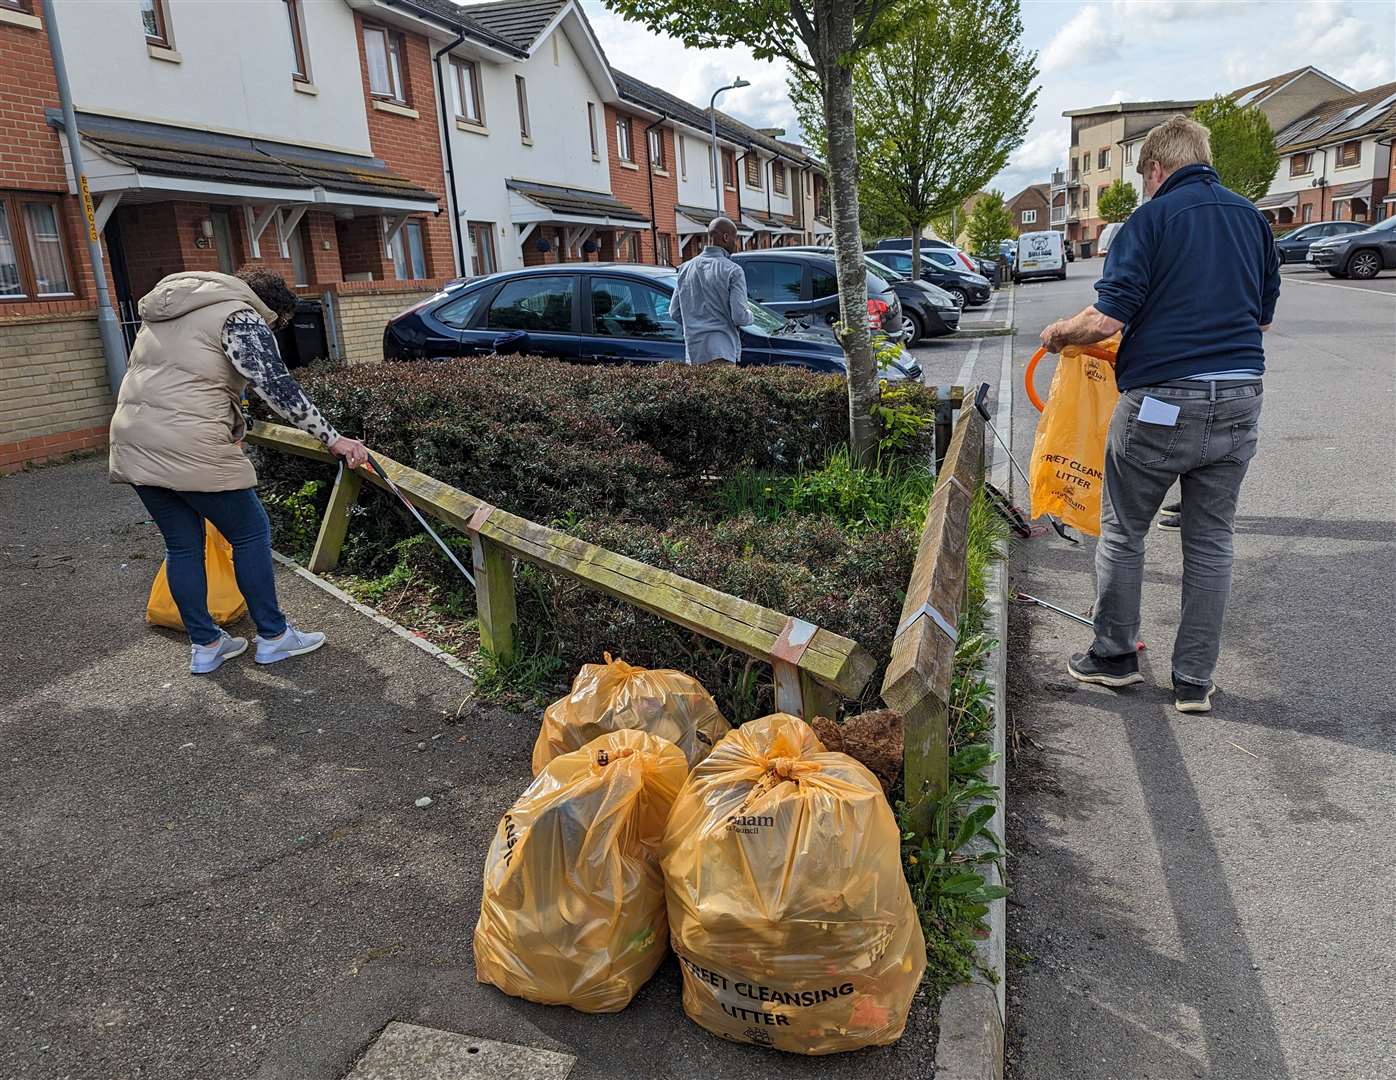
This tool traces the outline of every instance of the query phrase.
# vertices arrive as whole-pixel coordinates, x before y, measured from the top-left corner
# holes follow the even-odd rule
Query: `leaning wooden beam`
[[[375,455],[382,468],[408,499],[421,510],[518,558],[524,559],[641,608],[720,643],[772,664],[779,661],[773,652],[791,620],[783,614],[648,565],[498,509],[471,524],[484,502],[451,486],[386,457]],[[814,631],[794,667],[802,676],[847,698],[859,696],[877,666],[873,657],[856,642],[821,628]],[[259,422],[248,438],[253,444],[321,461],[333,460],[318,441],[294,429]],[[807,702],[800,711],[829,711],[829,699]],[[386,486],[374,473],[364,477],[380,487]]]
[[[984,422],[976,410],[963,411],[952,437],[928,512],[881,692],[885,704],[903,714],[905,733],[904,774],[906,797],[919,827],[929,826],[930,798],[944,794],[948,783],[948,705],[960,615],[966,588],[966,553],[970,507],[975,489],[981,481],[984,444]]]

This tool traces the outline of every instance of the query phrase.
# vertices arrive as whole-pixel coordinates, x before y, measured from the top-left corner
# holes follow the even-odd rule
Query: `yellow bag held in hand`
[[[622,729],[638,729],[670,740],[684,753],[690,767],[700,761],[731,728],[711,696],[695,678],[674,670],[653,670],[631,665],[604,653],[605,664],[585,664],[573,682],[570,694],[546,708],[531,760],[535,776],[557,755],[578,749],[603,734]]]
[[[232,546],[213,525],[205,521],[205,562],[207,578],[207,606],[212,619],[220,625],[234,621],[247,612],[246,603],[237,586],[232,559]],[[147,623],[179,630],[185,629],[169,588],[166,563],[162,562],[152,586],[146,610]]]
[[[643,732],[621,729],[551,761],[502,819],[486,859],[481,911],[473,939],[477,979],[512,995],[545,1004],[565,1004],[584,1012],[617,1012],[625,1007],[666,955],[667,927],[663,883],[657,851],[670,810],[688,770],[683,754],[669,741]]]
[[[1119,396],[1111,362],[1073,346],[1063,348],[1051,385],[1048,401],[1038,423],[1029,473],[1032,518],[1050,514],[1088,534],[1099,535],[1106,439],[1110,422]],[[1093,352],[1107,351],[1112,356],[1120,343],[1117,337],[1090,347]]]
[[[697,1024],[726,1039],[807,1054],[824,1054],[895,1042],[901,1035],[926,964],[924,935],[902,871],[899,829],[878,780],[864,767],[846,754],[827,752],[805,721],[784,713],[749,722],[727,736],[691,773],[671,813],[662,848],[671,942],[682,964],[684,1010]]]

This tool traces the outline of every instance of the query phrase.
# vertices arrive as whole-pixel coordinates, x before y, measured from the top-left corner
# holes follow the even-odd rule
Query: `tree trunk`
[[[879,400],[880,391],[870,337],[866,277],[860,231],[857,148],[854,116],[852,68],[841,65],[838,59],[851,53],[854,40],[853,4],[846,0],[817,0],[813,11],[819,46],[813,58],[819,71],[828,149],[834,243],[843,331],[838,337],[847,357],[851,454],[855,461],[865,465],[875,460],[878,436],[872,410]]]
[[[911,253],[911,271],[910,276],[912,281],[921,281],[921,232],[924,227],[924,222],[908,222],[912,244]]]

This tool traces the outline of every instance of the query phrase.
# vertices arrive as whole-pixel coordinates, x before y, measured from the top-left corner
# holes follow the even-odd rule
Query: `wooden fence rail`
[[[948,705],[958,634],[958,625],[967,587],[966,552],[971,501],[983,478],[985,428],[981,415],[973,408],[962,410],[946,451],[927,516],[881,691],[885,703],[902,714],[905,734],[904,765],[905,793],[916,823],[923,831],[930,826],[931,799],[944,794],[948,785]]]
[[[464,532],[472,542],[481,646],[506,663],[512,659],[517,618],[514,587],[514,560],[523,559],[650,612],[666,620],[772,665],[778,709],[811,719],[817,715],[836,717],[840,699],[859,697],[876,667],[875,658],[853,640],[513,515],[390,458],[375,454],[376,461],[418,510]],[[313,551],[309,569],[319,573],[336,566],[350,515],[364,479],[385,488],[377,474],[340,468]],[[319,441],[293,428],[259,422],[246,438],[254,445],[326,463],[336,462]]]

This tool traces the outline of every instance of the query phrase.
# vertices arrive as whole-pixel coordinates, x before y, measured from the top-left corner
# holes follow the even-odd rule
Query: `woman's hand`
[[[332,453],[344,459],[347,466],[351,468],[359,468],[368,461],[368,450],[364,444],[358,440],[340,436],[328,447]]]

